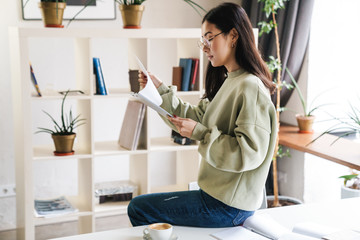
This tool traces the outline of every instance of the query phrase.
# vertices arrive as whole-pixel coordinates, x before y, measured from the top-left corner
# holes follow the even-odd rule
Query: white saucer
[[[174,233],[173,232],[169,240],[179,240],[180,238]],[[151,237],[147,237],[144,235],[143,234],[143,239],[146,240],[152,240]]]

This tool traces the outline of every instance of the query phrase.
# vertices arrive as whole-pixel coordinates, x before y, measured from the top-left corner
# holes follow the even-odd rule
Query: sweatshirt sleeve
[[[206,161],[212,166],[217,169],[229,172],[235,172],[239,173],[245,171],[252,170],[260,166],[266,157],[269,145],[270,133],[264,129],[255,125],[244,125],[238,127],[235,131],[236,136],[234,137],[223,133],[215,127],[202,132],[204,133],[204,137],[199,146],[199,152]]]
[[[216,125],[208,128],[199,124],[195,127],[194,134],[200,138],[199,152],[208,164],[219,170],[238,173],[255,169],[261,165],[268,154],[271,135],[271,126],[272,122],[273,108],[270,104],[266,105],[257,105],[254,101],[244,101],[239,108],[241,109],[236,117],[235,126],[232,132],[227,134],[220,130]],[[251,105],[247,103],[252,102]]]
[[[189,103],[182,100],[175,95],[176,91],[176,87],[172,86],[168,87],[163,84],[161,84],[158,89],[158,93],[159,92],[163,100],[161,107],[170,113],[177,116],[184,118],[189,118],[197,122],[201,122],[208,103],[208,99],[202,99],[197,105],[193,105]],[[171,127],[176,130],[173,124],[169,121],[168,121],[166,117],[162,116],[160,117]]]

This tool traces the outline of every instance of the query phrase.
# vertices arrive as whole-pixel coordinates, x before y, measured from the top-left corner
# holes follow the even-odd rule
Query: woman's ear
[[[234,28],[232,28],[229,33],[229,35],[231,39],[233,44],[235,44],[238,39],[239,35],[236,29]]]

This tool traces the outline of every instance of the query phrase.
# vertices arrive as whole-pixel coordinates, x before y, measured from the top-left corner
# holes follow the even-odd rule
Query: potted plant
[[[71,108],[67,116],[64,112],[64,106],[65,100],[69,92],[69,89],[64,95],[61,106],[61,123],[58,123],[47,111],[43,111],[52,121],[54,125],[54,130],[51,129],[39,127],[37,133],[47,133],[51,134],[53,140],[55,145],[54,155],[59,156],[74,155],[73,145],[76,134],[74,131],[76,128],[84,124],[85,119],[80,119],[80,114],[74,118]]]
[[[296,117],[299,129],[299,133],[312,133],[313,131],[312,127],[315,117],[313,114],[314,111],[327,104],[325,104],[314,106],[313,105],[314,101],[322,94],[319,95],[308,105],[302,93],[300,88],[288,68],[285,68],[285,69],[289,76],[297,92],[300,99],[303,111],[303,113],[301,114],[296,114]]]
[[[355,137],[354,141],[356,141],[360,142],[360,109],[356,107],[351,103],[349,103],[350,107],[350,112],[347,112],[347,117],[341,118],[333,116],[331,120],[335,120],[336,122],[335,124],[323,132],[309,143],[310,144],[314,142],[321,137],[326,134],[330,134],[338,136],[331,144],[332,145],[333,144],[341,138],[346,137]],[[360,98],[359,101],[360,103]]]
[[[123,27],[125,28],[136,29],[140,29],[141,20],[143,12],[145,8],[142,4],[145,0],[114,0],[119,4],[119,8],[122,16],[123,23]]]
[[[338,177],[344,179],[344,184],[341,185],[341,197],[342,199],[345,198],[360,197],[360,178],[359,174],[352,173],[351,175],[346,175]]]
[[[283,86],[287,87],[286,83],[281,80],[281,69],[280,48],[280,44],[278,32],[278,28],[276,18],[277,10],[285,8],[284,2],[288,0],[281,1],[265,0],[258,0],[258,2],[263,2],[264,6],[263,10],[266,14],[266,17],[272,20],[259,22],[258,24],[260,28],[259,36],[265,33],[269,34],[273,28],[274,29],[276,49],[276,58],[272,56],[269,56],[270,61],[267,64],[271,73],[277,72],[276,78],[274,80],[276,87],[276,93],[277,97],[276,102],[277,118],[277,122],[278,130],[280,127],[280,112],[284,110],[280,106],[280,94]],[[268,196],[268,207],[277,207],[282,206],[279,199],[277,175],[277,157],[281,158],[284,154],[283,153],[282,147],[279,143],[279,134],[277,133],[275,149],[273,155],[272,163],[273,185],[273,190],[274,194],[272,198]]]
[[[44,24],[45,27],[53,27],[62,28],[65,26],[63,25],[62,24],[63,18],[63,14],[66,7],[66,0],[41,0],[38,4],[41,11]]]
[[[123,23],[123,27],[129,29],[140,29],[141,27],[141,21],[143,12],[145,8],[142,4],[145,0],[114,0],[119,4],[119,8],[122,16]],[[200,15],[201,15],[198,9],[197,8],[201,9],[202,11],[206,12],[206,10],[192,0],[183,0],[187,3]]]

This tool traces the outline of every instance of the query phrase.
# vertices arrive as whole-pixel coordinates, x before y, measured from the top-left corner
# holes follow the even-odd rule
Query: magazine
[[[133,96],[162,115],[166,117],[167,116],[174,117],[164,109],[159,106],[162,104],[162,99],[151,79],[147,71],[137,56],[135,56],[139,66],[141,70],[147,77],[148,81],[145,87],[137,93],[132,93],[132,97]]]
[[[35,209],[35,216],[38,217],[52,217],[66,214],[73,213],[78,211],[78,209],[75,209],[70,203],[64,196],[62,196],[57,198],[45,200],[41,200],[35,199],[34,205]]]

